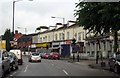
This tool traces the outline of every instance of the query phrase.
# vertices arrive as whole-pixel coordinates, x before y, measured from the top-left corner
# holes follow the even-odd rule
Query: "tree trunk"
[[[116,31],[112,34],[114,34],[114,53],[118,52],[117,51],[118,45],[118,32]]]

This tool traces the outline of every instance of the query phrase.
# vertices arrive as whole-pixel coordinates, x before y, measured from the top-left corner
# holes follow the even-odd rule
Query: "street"
[[[42,61],[40,62],[28,62],[28,59],[26,55],[24,58],[24,61],[23,65],[20,65],[18,70],[12,72],[6,77],[11,76],[117,76],[117,75],[109,71],[94,69],[91,68],[82,64],[75,63],[71,63],[63,60],[56,60],[42,59]]]

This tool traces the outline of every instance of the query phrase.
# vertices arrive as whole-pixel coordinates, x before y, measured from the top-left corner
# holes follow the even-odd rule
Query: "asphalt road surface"
[[[93,69],[89,67],[86,65],[75,63],[71,63],[66,61],[60,60],[54,60],[42,59],[42,61],[40,62],[28,62],[28,58],[26,57],[24,57],[24,61],[23,65],[19,66],[19,69],[10,73],[6,78],[9,76],[68,76],[66,77],[74,76],[116,76],[118,75],[109,71],[101,70],[97,69]]]

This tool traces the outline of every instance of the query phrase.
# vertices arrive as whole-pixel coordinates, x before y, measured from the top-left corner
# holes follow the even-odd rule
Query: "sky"
[[[79,2],[79,0],[35,0],[31,1],[25,0],[20,0],[20,1],[15,3],[15,30],[19,30],[18,31],[23,33],[24,35],[25,31],[25,27],[27,30],[27,34],[35,33],[35,29],[40,26],[53,26],[57,23],[62,23],[63,19],[61,19],[64,18],[65,18],[65,22],[66,24],[68,20],[72,20],[74,21],[77,19],[74,16],[75,11],[74,11],[76,8],[75,9],[76,5],[74,4]],[[13,9],[12,7],[13,5],[13,0],[0,0],[0,35],[4,33],[6,29],[11,29],[12,32],[12,17],[13,11],[12,13]],[[58,18],[51,18],[51,16],[58,17],[62,17],[63,18]],[[21,28],[18,28],[19,27]]]

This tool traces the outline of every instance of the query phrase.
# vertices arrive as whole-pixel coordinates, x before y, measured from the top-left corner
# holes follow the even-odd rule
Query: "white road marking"
[[[18,72],[14,72],[14,73],[9,76],[13,76]]]
[[[63,71],[67,76],[68,74],[64,69]]]
[[[24,71],[25,73],[27,71],[28,65],[27,65]]]

